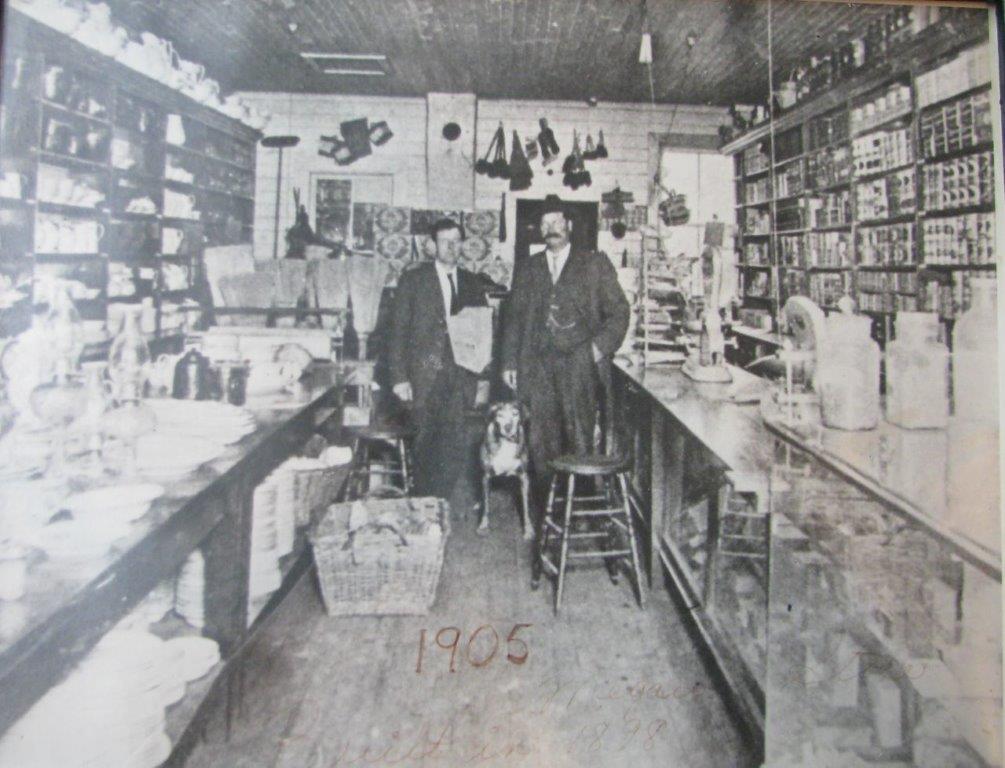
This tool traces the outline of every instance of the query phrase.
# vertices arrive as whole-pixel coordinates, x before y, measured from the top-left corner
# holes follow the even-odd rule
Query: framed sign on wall
[[[311,173],[310,185],[309,211],[316,233],[321,237],[331,242],[341,243],[349,250],[368,252],[373,250],[372,213],[374,205],[391,205],[393,201],[393,176],[389,174],[373,175],[354,175],[319,173]]]

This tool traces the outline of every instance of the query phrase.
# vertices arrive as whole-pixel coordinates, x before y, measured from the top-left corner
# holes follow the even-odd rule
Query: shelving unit
[[[4,104],[0,106],[0,171],[21,174],[20,198],[0,198],[0,272],[22,285],[47,273],[83,283],[86,291],[101,290],[101,300],[77,301],[84,321],[93,321],[90,337],[97,340],[100,323],[107,323],[113,303],[148,303],[146,327],[154,341],[174,337],[180,331],[182,314],[172,308],[188,299],[201,300],[203,247],[251,242],[256,143],[261,134],[12,10],[4,18],[13,45],[4,50]],[[15,334],[28,327],[37,296],[0,312],[0,336]],[[176,247],[168,250],[164,232],[179,230],[181,234],[168,236]],[[101,353],[102,343],[91,344],[89,354]],[[92,240],[94,249],[80,248],[79,243]],[[62,233],[72,228],[68,221],[80,227],[76,233]]]
[[[682,327],[684,307],[681,302],[672,301],[672,295],[680,290],[673,285],[673,277],[669,271],[670,264],[664,252],[661,239],[653,234],[643,234],[642,257],[639,265],[640,275],[639,284],[641,289],[639,297],[635,344],[647,355],[651,352],[657,353],[653,360],[657,359],[660,352],[681,352],[684,346],[677,337]]]
[[[985,27],[965,30],[936,24],[900,46],[882,65],[858,75],[754,129],[726,145],[721,151],[734,157],[741,253],[740,276],[745,307],[765,309],[775,317],[789,295],[807,295],[829,310],[844,293],[855,299],[860,310],[877,316],[876,335],[882,341],[890,336],[892,315],[899,310],[937,311],[947,322],[965,308],[967,278],[971,271],[994,269],[993,176],[990,159],[990,83],[976,83],[942,97],[937,88],[958,88],[956,73],[988,43]],[[769,231],[764,231],[764,212],[768,215]]]

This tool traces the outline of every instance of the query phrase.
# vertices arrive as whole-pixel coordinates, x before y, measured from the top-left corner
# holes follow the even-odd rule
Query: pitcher
[[[167,120],[166,139],[168,143],[177,146],[184,146],[186,139],[183,120],[181,115],[172,113],[167,116]]]

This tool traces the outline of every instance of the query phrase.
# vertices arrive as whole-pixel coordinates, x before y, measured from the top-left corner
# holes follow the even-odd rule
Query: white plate
[[[180,471],[197,467],[219,456],[225,450],[217,443],[194,437],[185,437],[153,433],[140,438],[137,442],[136,459],[137,466],[145,470]]]
[[[90,559],[105,556],[114,541],[128,534],[128,524],[107,525],[97,528],[75,521],[64,521],[44,526],[32,535],[29,543],[45,551],[53,559]]]
[[[145,514],[154,500],[162,496],[165,490],[163,486],[148,483],[128,485],[101,487],[75,494],[65,499],[62,505],[77,517],[96,515],[106,516],[127,522],[137,519]]]

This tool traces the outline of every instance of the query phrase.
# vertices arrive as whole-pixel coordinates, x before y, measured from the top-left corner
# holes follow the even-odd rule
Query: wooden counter
[[[340,406],[338,374],[334,366],[323,364],[310,369],[296,392],[281,401],[247,403],[257,419],[257,428],[213,461],[169,488],[144,517],[132,524],[130,534],[104,557],[60,565],[59,561],[30,561],[26,595],[16,603],[0,604],[0,611],[7,614],[0,623],[0,734],[6,731],[38,698],[67,675],[105,633],[161,581],[173,577],[190,553],[199,546],[205,555],[205,634],[218,642],[226,666],[248,637],[248,565],[250,560],[252,496],[254,487],[305,442],[319,424]],[[193,716],[201,703],[188,698],[175,707]],[[173,735],[181,739],[191,725],[173,719]],[[288,566],[288,577],[296,569]]]
[[[979,724],[1001,716],[1001,573],[995,552],[952,528],[945,519],[952,453],[945,450],[946,434],[909,432],[886,425],[870,433],[838,433],[813,427],[783,428],[761,404],[738,404],[730,399],[734,388],[749,394],[759,381],[734,367],[732,384],[699,384],[673,368],[644,368],[618,362],[614,371],[616,442],[633,460],[633,493],[647,533],[651,584],[664,573],[693,620],[696,636],[725,681],[735,711],[764,751],[766,764],[824,764],[861,759],[907,765],[918,738],[939,741],[953,755],[982,758],[966,765],[1000,765],[1000,744],[982,735]],[[922,711],[950,710],[961,727],[956,733],[925,734]],[[879,746],[876,734],[882,730],[887,741]],[[737,553],[739,539],[751,547]],[[843,672],[857,670],[850,683]]]

